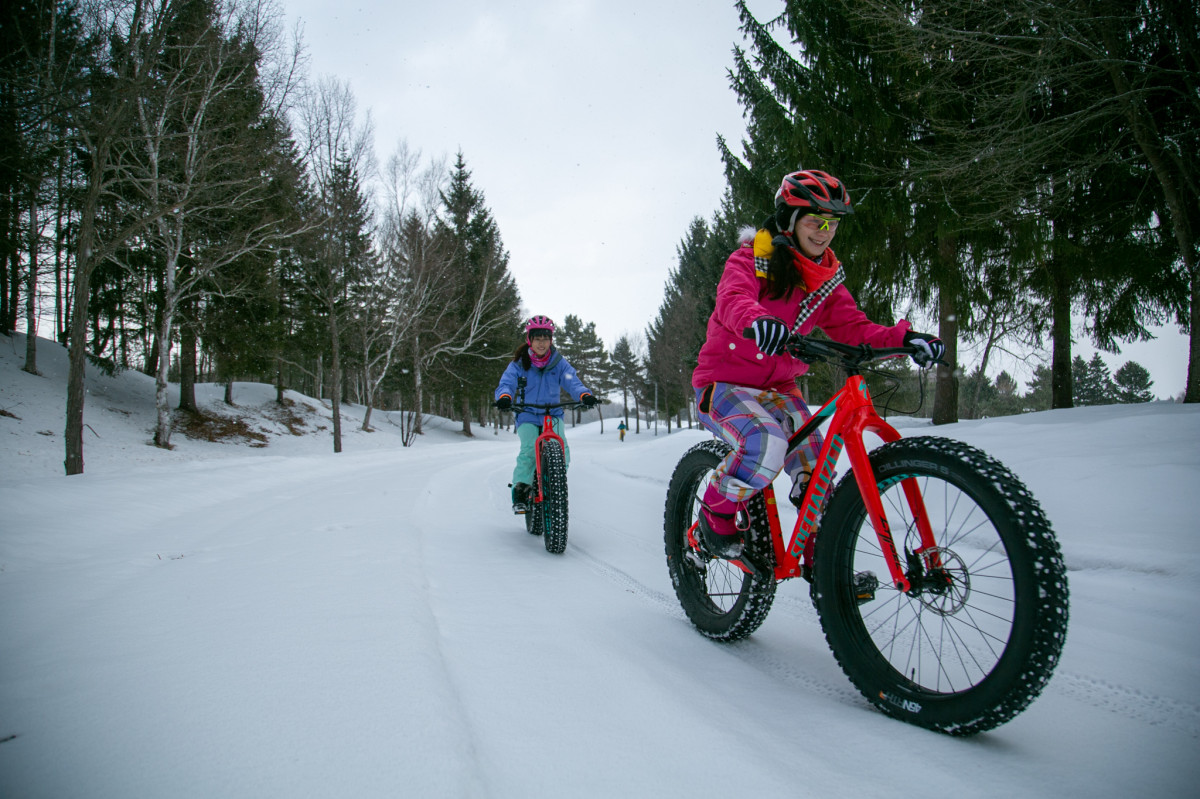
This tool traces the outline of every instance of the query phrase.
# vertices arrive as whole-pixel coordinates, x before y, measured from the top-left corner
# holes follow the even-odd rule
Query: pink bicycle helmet
[[[781,231],[790,233],[798,216],[808,213],[827,214],[837,217],[853,214],[850,197],[844,183],[828,173],[818,170],[801,170],[785,176],[775,198],[776,212],[776,221]]]
[[[535,330],[543,330],[549,332],[552,336],[556,328],[553,322],[549,317],[542,315],[534,315],[525,323],[524,331],[528,342],[530,338],[531,332]]]

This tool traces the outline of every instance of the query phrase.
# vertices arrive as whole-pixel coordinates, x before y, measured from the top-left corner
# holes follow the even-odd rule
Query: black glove
[[[494,406],[501,410],[509,410],[512,405],[512,398],[507,395],[503,395],[495,401]]]
[[[580,402],[588,409],[593,408],[597,404],[597,400],[591,393],[584,393],[580,398]]]
[[[945,352],[945,346],[938,336],[929,334],[919,333],[909,330],[904,333],[903,344],[920,347],[922,351],[911,356],[916,364],[922,367],[927,366],[941,359]]]
[[[753,323],[754,337],[758,348],[764,355],[778,355],[784,352],[789,333],[787,326],[782,320],[774,317],[760,317]]]

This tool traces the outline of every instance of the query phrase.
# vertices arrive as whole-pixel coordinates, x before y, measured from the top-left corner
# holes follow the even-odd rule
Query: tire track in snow
[[[852,687],[831,684],[820,676],[814,676],[800,660],[789,658],[763,648],[753,637],[744,641],[722,644],[723,650],[730,653],[751,667],[783,683],[790,689],[798,689],[837,700],[868,707],[866,700]],[[613,565],[593,556],[578,546],[572,546],[573,552],[587,562],[592,570],[670,616],[690,623],[674,595],[653,589]],[[776,600],[788,609],[788,616],[816,615],[809,604],[810,615],[803,612],[804,603],[796,598],[777,595]]]
[[[846,704],[850,704],[866,708],[870,706],[866,699],[843,678],[837,684],[831,683],[822,675],[815,675],[797,652],[794,658],[785,656],[779,652],[756,648],[758,643],[752,638],[729,645],[743,661],[783,684],[788,688],[801,690]],[[836,675],[844,677],[839,670]]]
[[[1127,686],[1113,684],[1083,674],[1057,671],[1052,678],[1047,690],[1116,715],[1152,726],[1162,726],[1174,729],[1194,739],[1200,737],[1200,705],[1160,696]]]
[[[1194,738],[1200,738],[1200,705],[1177,701],[1125,686],[1115,685],[1081,674],[1059,671],[1052,679],[1048,690],[1106,711],[1153,726],[1163,725]],[[851,685],[832,685],[818,677],[814,677],[797,661],[760,648],[753,637],[747,640],[724,645],[747,664],[789,686],[867,708],[870,704]],[[573,551],[588,563],[592,570],[670,616],[687,622],[686,617],[675,596],[650,588],[620,569],[593,556],[578,546],[572,546]],[[823,640],[816,611],[807,599],[798,595],[776,594],[771,615],[784,614],[813,624]]]
[[[686,617],[674,596],[651,588],[617,567],[594,556],[578,545],[569,545],[569,549],[588,563],[592,570],[614,583],[621,586],[643,600],[666,613],[666,615],[686,621]]]

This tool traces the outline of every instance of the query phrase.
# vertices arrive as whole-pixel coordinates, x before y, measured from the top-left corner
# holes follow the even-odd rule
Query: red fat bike
[[[747,541],[742,561],[721,560],[707,553],[697,537],[698,513],[709,476],[732,448],[716,440],[692,446],[676,466],[669,485],[665,513],[666,558],[674,590],[688,618],[703,635],[722,642],[746,638],[763,623],[772,605],[778,580],[806,578],[827,642],[846,675],[871,703],[890,716],[947,734],[968,735],[995,728],[1023,711],[1042,691],[1061,655],[1068,623],[1068,590],[1065,564],[1050,524],[1039,504],[1014,473],[980,450],[954,440],[930,436],[905,439],[877,413],[861,373],[867,364],[888,357],[918,353],[916,347],[874,348],[792,336],[787,351],[810,362],[827,361],[842,366],[848,376],[844,386],[790,439],[793,448],[828,421],[823,447],[802,498],[790,540],[784,541],[773,489],[769,486],[746,503],[737,518]],[[833,488],[834,466],[844,450],[852,470]],[[863,438],[869,432],[885,442],[869,453]]]
[[[517,402],[510,407],[514,414],[524,411],[541,411],[543,415],[542,430],[535,442],[535,473],[524,516],[527,530],[532,535],[542,535],[546,550],[554,555],[565,551],[568,534],[568,497],[566,451],[565,440],[554,431],[551,410],[557,408],[572,410],[584,406],[577,402],[550,404],[545,405]]]

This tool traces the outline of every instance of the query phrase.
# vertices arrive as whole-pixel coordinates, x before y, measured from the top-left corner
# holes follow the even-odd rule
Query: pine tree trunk
[[[284,398],[283,370],[282,365],[282,358],[277,354],[275,358],[276,374],[276,400],[277,404],[283,404]]]
[[[180,410],[189,411],[194,413],[198,411],[195,395],[195,386],[197,371],[197,338],[194,328],[190,325],[186,325],[181,328],[180,363],[180,397],[178,406]],[[233,403],[227,399],[228,404]]]
[[[943,359],[951,366],[937,366],[933,417],[932,422],[936,425],[958,422],[958,380],[955,373],[957,366],[957,320],[954,300],[946,290],[939,293],[939,335],[946,349]]]
[[[18,255],[14,250],[7,258],[0,254],[0,334],[7,336],[15,330],[15,317],[10,321],[10,260],[15,265],[18,260]],[[12,240],[15,227],[15,218],[19,215],[12,200],[12,188],[7,188],[0,197],[0,234],[6,240]]]
[[[331,400],[334,448],[335,454],[342,452],[342,445],[340,403],[342,390],[341,379],[339,332],[336,309],[330,308],[331,361],[329,375],[329,395]]]
[[[36,343],[37,339],[37,287],[40,226],[38,218],[37,190],[35,186],[30,192],[28,286],[26,300],[26,351],[25,362],[22,369],[31,374],[37,375]]]
[[[19,312],[20,272],[20,254],[18,248],[12,248],[6,257],[0,258],[0,273],[3,277],[3,281],[0,285],[0,331],[7,335],[14,332]],[[17,241],[20,237],[20,210],[17,196],[18,188],[14,185],[5,196],[6,217],[3,221],[7,241]]]
[[[55,227],[55,320],[56,330],[55,341],[65,345],[67,341],[67,308],[69,304],[66,298],[70,285],[70,276],[63,255],[66,247],[67,235],[63,221],[66,215],[66,193],[63,187],[65,165],[66,161],[65,157],[59,157],[58,161],[56,222]]]
[[[95,224],[100,195],[103,189],[103,173],[108,161],[109,144],[104,140],[95,151],[89,153],[91,157],[86,191],[79,210],[79,224],[75,255],[76,273],[72,294],[68,352],[69,362],[64,440],[65,448],[64,471],[68,476],[84,473],[82,432],[85,397],[86,357],[90,283],[96,262],[93,251],[97,236]]]
[[[1052,303],[1052,386],[1051,409],[1074,407],[1073,398],[1073,378],[1071,364],[1072,357],[1070,299],[1068,294],[1056,281]]]
[[[1200,403],[1200,267],[1193,252],[1190,256],[1185,252],[1184,257],[1185,267],[1191,275],[1191,292],[1189,358],[1184,399],[1184,403]]]

